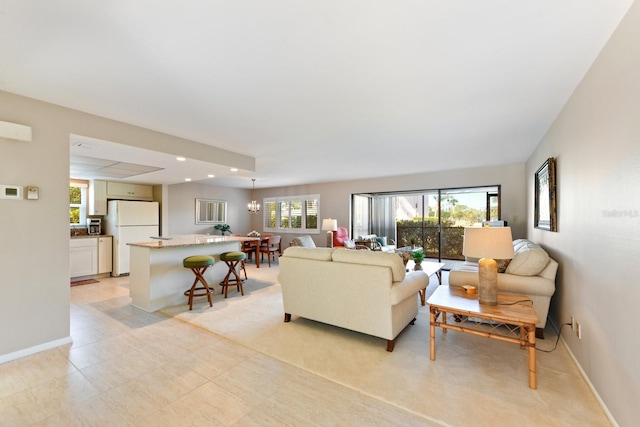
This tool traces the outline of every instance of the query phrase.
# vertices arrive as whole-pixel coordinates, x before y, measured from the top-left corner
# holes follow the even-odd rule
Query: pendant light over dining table
[[[252,200],[248,205],[248,211],[251,213],[256,213],[260,212],[260,205],[256,200]],[[253,184],[252,195],[252,199],[253,199],[255,188],[255,178],[252,179]]]

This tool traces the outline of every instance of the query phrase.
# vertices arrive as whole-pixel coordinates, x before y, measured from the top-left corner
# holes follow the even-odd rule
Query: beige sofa
[[[533,301],[533,305],[539,318],[540,322],[536,325],[538,337],[542,337],[542,331],[545,327],[551,298],[555,291],[555,281],[558,265],[540,245],[525,239],[513,240],[514,250],[514,258],[507,262],[504,272],[498,272],[498,292],[526,295]],[[473,285],[477,286],[478,280],[478,273],[477,260],[469,260],[460,267],[453,269],[449,275],[449,284],[452,286]]]
[[[405,267],[398,254],[369,251],[359,251],[340,248],[308,248],[292,246],[286,249],[280,259],[279,279],[281,286],[286,323],[294,315],[382,338],[387,340],[387,351],[393,351],[395,338],[409,323],[413,323],[418,312],[418,291],[428,286],[429,278],[423,271],[405,272]]]

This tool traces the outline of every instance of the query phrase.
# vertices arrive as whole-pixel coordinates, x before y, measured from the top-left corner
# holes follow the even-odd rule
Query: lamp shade
[[[333,219],[329,218],[327,219],[323,219],[322,226],[322,230],[325,231],[336,231],[337,229],[337,219]]]
[[[463,255],[474,258],[512,259],[514,255],[511,230],[511,227],[467,227],[464,232]]]

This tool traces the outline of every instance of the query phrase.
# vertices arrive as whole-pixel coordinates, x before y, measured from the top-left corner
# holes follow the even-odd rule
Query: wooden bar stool
[[[229,269],[226,275],[220,285],[223,289],[224,297],[227,298],[228,288],[230,286],[236,286],[241,295],[244,295],[243,288],[243,282],[238,273],[237,268],[240,263],[240,269],[243,269],[243,266],[246,255],[244,252],[236,251],[232,252],[225,252],[220,255],[220,260],[225,262],[228,265]],[[236,276],[232,279],[231,275]],[[246,277],[246,268],[245,270],[245,279]]]
[[[212,308],[212,300],[211,296],[214,291],[210,288],[203,275],[208,268],[214,264],[214,258],[211,256],[199,255],[197,256],[192,256],[188,257],[183,260],[183,267],[191,269],[196,277],[190,289],[184,292],[184,295],[188,296],[189,310],[192,310],[193,300],[194,297],[207,296],[210,305]],[[197,287],[199,281],[203,286]]]

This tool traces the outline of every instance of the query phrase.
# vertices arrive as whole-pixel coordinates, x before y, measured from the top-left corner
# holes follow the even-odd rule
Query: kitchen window
[[[263,223],[264,231],[275,232],[302,233],[319,233],[318,214],[319,216],[320,199],[319,195],[306,195],[299,196],[272,198],[267,198],[263,200]]]
[[[69,204],[70,225],[71,227],[78,226],[82,226],[86,225],[87,205],[87,196],[88,182],[84,181],[74,180],[70,181],[69,194]]]

